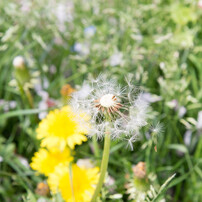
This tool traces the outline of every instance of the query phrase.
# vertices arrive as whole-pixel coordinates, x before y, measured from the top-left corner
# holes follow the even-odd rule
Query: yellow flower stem
[[[101,167],[101,171],[98,183],[96,189],[92,198],[91,202],[96,202],[96,200],[99,194],[101,189],[104,182],[105,177],[108,165],[109,158],[110,146],[110,134],[106,130],[104,145],[104,149],[102,159]]]
[[[72,168],[72,164],[70,161],[69,165],[69,169],[70,183],[72,195],[72,198],[73,202],[75,202],[74,192],[73,185],[73,179]]]

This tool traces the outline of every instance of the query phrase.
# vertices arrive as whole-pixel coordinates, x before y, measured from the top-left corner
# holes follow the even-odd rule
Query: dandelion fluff
[[[73,93],[72,98],[70,104],[74,110],[78,111],[81,110],[87,114],[91,117],[90,122],[91,127],[89,133],[89,138],[96,134],[98,139],[103,138],[107,127],[112,139],[128,139],[130,147],[132,148],[132,143],[136,140],[139,133],[140,128],[147,125],[147,118],[148,103],[143,98],[141,94],[137,95],[137,88],[132,84],[131,79],[127,81],[128,85],[124,87],[120,86],[115,79],[109,78],[105,75],[100,75],[98,78],[89,83],[85,82],[79,91]]]

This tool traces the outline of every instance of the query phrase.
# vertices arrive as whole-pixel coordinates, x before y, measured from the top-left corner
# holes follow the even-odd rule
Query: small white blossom
[[[117,52],[115,53],[109,58],[109,62],[111,66],[115,66],[120,65],[123,63],[123,54],[121,52]]]
[[[52,74],[54,74],[58,71],[57,70],[55,65],[51,65],[49,68],[49,72]]]
[[[202,111],[200,111],[198,112],[197,125],[196,126],[198,130],[202,130]]]
[[[21,56],[16,56],[13,61],[13,65],[15,68],[19,68],[20,69],[24,67],[25,63],[25,61],[23,57]]]
[[[124,196],[123,195],[118,193],[113,195],[112,196],[111,194],[110,199],[115,199],[113,200],[120,199]]]
[[[37,202],[47,202],[47,200],[45,198],[41,197],[38,199],[37,198]]]
[[[31,11],[32,2],[30,1],[25,0],[21,0],[20,2],[21,8],[20,8],[23,13]]]
[[[78,159],[76,164],[78,164],[76,165],[82,168],[87,168],[85,169],[89,168],[93,168],[94,166],[91,160],[92,159]]]
[[[162,97],[154,94],[148,93],[142,93],[142,96],[143,100],[144,100],[149,103],[154,103],[162,100]]]
[[[168,34],[161,36],[158,37],[155,41],[156,44],[160,44],[165,41],[170,39],[173,35],[172,33],[168,33]]]
[[[85,56],[89,54],[90,52],[89,46],[87,44],[81,43],[75,42],[77,43],[75,43],[73,48],[75,52],[79,53],[81,55]]]
[[[94,35],[96,32],[96,27],[92,25],[93,26],[90,26],[84,29],[84,34],[86,37],[90,37],[94,36]]]
[[[187,130],[184,135],[184,141],[185,145],[189,146],[191,142],[192,132],[191,130]]]
[[[17,102],[15,101],[8,101],[1,99],[0,100],[0,108],[4,108],[2,109],[6,112],[10,110],[11,109],[12,109],[16,108],[17,104]]]
[[[57,101],[49,97],[49,95],[46,91],[42,91],[42,90],[38,92],[38,95],[41,96],[42,100],[39,102],[38,107],[40,110],[44,110],[45,111],[40,112],[38,116],[40,120],[44,119],[46,116],[48,112],[47,113],[48,108],[53,107],[57,105]]]
[[[180,106],[178,110],[178,116],[181,118],[185,115],[187,111],[185,107],[184,106]]]
[[[201,8],[202,8],[202,0],[199,0],[198,3],[198,7]]]
[[[4,157],[0,156],[0,163],[3,162],[3,158]]]
[[[28,168],[30,167],[27,159],[21,156],[18,156],[18,158],[22,165],[23,165]]]
[[[53,8],[54,10],[55,15],[58,21],[58,27],[60,31],[65,31],[65,23],[68,22],[72,22],[74,18],[73,16],[74,6],[73,2],[69,0],[65,3],[59,3]]]
[[[97,138],[103,138],[107,129],[110,134],[112,139],[128,139],[132,148],[132,143],[136,140],[139,133],[139,129],[147,124],[147,116],[148,102],[143,100],[141,94],[137,96],[137,90],[129,81],[127,86],[123,88],[118,85],[116,81],[111,78],[109,79],[105,76],[101,75],[95,80],[90,83],[85,82],[80,91],[75,92],[72,97],[70,104],[74,110],[82,110],[91,117],[90,122],[89,136],[97,135]]]

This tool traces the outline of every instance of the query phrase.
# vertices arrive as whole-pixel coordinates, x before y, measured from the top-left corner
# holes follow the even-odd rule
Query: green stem
[[[26,89],[25,92],[26,95],[30,106],[32,108],[34,108],[33,99],[31,92],[30,93],[29,89]]]
[[[103,158],[102,156],[101,170],[99,179],[96,189],[92,198],[91,202],[96,202],[96,200],[99,194],[103,184],[105,177],[108,165],[109,156],[110,148],[110,134],[107,132],[106,132],[104,145]]]
[[[199,142],[198,142],[196,150],[195,155],[196,158],[200,158],[201,153],[202,149],[202,134],[199,134],[200,136]]]
[[[96,135],[94,135],[92,139],[93,141],[93,147],[95,156],[97,161],[98,161],[98,160],[100,156],[99,147],[97,141]]]

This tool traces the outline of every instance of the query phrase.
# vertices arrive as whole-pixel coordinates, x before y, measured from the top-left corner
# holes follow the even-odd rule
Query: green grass
[[[82,84],[84,80],[89,79],[103,73],[109,74],[117,79],[121,85],[125,83],[124,78],[130,74],[134,76],[134,83],[145,91],[162,97],[161,101],[152,103],[152,113],[164,126],[164,133],[158,137],[157,151],[156,153],[150,139],[147,139],[143,131],[141,140],[134,144],[134,152],[126,147],[127,143],[121,142],[112,142],[108,172],[116,181],[116,193],[123,193],[123,201],[127,201],[127,196],[124,187],[126,173],[131,173],[131,166],[141,161],[145,161],[147,165],[147,172],[156,175],[155,185],[158,189],[172,174],[177,173],[161,195],[168,201],[187,201],[200,202],[202,197],[201,193],[202,187],[202,132],[196,126],[198,112],[202,110],[202,33],[201,29],[202,23],[202,10],[197,5],[197,1],[163,0],[152,1],[146,0],[87,1],[75,0],[72,10],[73,21],[65,21],[63,30],[61,30],[60,23],[55,15],[56,5],[51,6],[48,0],[30,2],[30,11],[22,11],[19,1],[3,0],[0,5],[0,98],[8,101],[12,100],[16,101],[16,108],[5,112],[0,105],[0,156],[4,158],[0,165],[0,201],[32,201],[38,198],[34,191],[37,183],[43,180],[43,176],[36,176],[33,170],[22,165],[18,159],[21,155],[30,162],[34,152],[38,149],[39,143],[35,135],[35,130],[39,122],[37,114],[42,111],[37,107],[40,99],[35,90],[30,89],[34,100],[34,107],[30,108],[27,98],[23,97],[19,90],[9,84],[14,77],[14,69],[12,62],[15,56],[21,55],[26,58],[28,68],[32,77],[38,72],[38,78],[44,90],[48,92],[50,97],[61,101],[60,89],[65,84],[69,83],[75,88]],[[76,158],[95,158],[90,150],[91,140],[76,149],[77,153]],[[123,55],[123,64],[115,66],[110,66],[109,57],[119,50]],[[72,50],[75,42],[85,44],[89,47],[89,54],[81,55]],[[186,114],[179,118],[178,109],[173,109],[170,105],[171,100],[177,100],[179,107],[186,107]],[[83,32],[85,28],[92,25],[96,26],[96,33],[88,39]],[[184,142],[184,135],[187,130],[192,130],[191,143],[187,146]],[[109,201],[109,194],[106,187],[103,191],[102,201]],[[49,68],[54,65],[56,69],[55,73],[51,73]],[[100,149],[104,142],[99,141]],[[62,4],[67,1],[59,0]],[[44,84],[48,80],[48,87]]]

